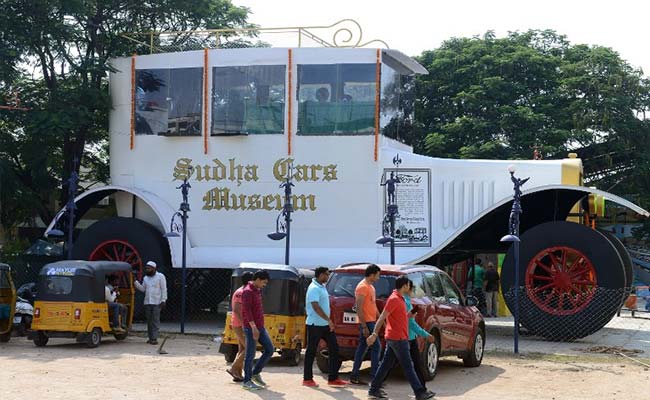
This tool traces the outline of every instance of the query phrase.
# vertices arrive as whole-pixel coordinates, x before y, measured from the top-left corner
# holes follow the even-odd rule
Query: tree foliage
[[[104,181],[108,178],[107,155],[107,129],[110,104],[106,80],[111,69],[109,58],[132,54],[135,43],[123,37],[123,33],[158,31],[186,31],[208,29],[247,27],[248,8],[234,6],[230,0],[168,0],[146,1],[118,0],[95,1],[81,0],[38,0],[28,1],[0,0],[0,27],[0,99],[12,98],[19,90],[22,105],[31,111],[0,111],[0,225],[9,228],[33,216],[33,209],[47,223],[53,216],[52,192],[57,193],[62,204],[67,200],[66,179],[75,167],[75,158],[91,173],[83,179],[89,181]],[[178,38],[178,44],[193,39],[187,36]]]
[[[418,59],[428,69],[429,75],[419,77],[417,118],[420,124],[421,140],[415,144],[418,150],[433,156],[472,158],[531,158],[536,146],[545,157],[564,156],[568,150],[585,149],[597,144],[607,143],[602,150],[629,148],[633,142],[647,136],[648,126],[639,119],[650,107],[650,83],[639,70],[633,68],[612,49],[598,46],[573,45],[563,36],[551,31],[511,32],[506,38],[497,38],[490,32],[479,38],[454,38],[443,43],[438,49],[424,52]]]

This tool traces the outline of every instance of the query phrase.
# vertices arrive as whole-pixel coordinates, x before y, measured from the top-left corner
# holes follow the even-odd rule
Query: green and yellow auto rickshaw
[[[301,358],[301,350],[306,343],[305,310],[305,299],[306,291],[314,275],[312,270],[296,268],[292,266],[255,263],[242,263],[239,268],[233,270],[231,281],[231,294],[242,285],[242,276],[244,272],[254,272],[258,270],[266,270],[270,276],[269,283],[263,291],[263,302],[265,317],[265,326],[274,345],[284,360],[288,361],[291,365],[298,365]],[[219,351],[224,354],[227,362],[234,361],[238,348],[237,338],[231,327],[232,310],[230,308],[227,317],[222,341]]]
[[[40,272],[37,283],[37,293],[30,337],[37,346],[45,346],[50,338],[73,338],[80,342],[84,342],[90,347],[98,347],[104,334],[111,334],[118,340],[124,340],[127,336],[133,320],[135,289],[133,285],[133,277],[132,266],[124,262],[69,260],[46,264]],[[120,294],[115,301],[126,307],[126,321],[119,321],[126,329],[110,325],[109,305],[106,300],[105,289],[109,279]]]
[[[13,282],[11,269],[9,265],[5,264],[0,264],[0,342],[7,342],[10,340],[15,310],[16,298],[16,290]]]

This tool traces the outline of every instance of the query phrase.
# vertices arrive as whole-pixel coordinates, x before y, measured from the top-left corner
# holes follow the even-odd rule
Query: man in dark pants
[[[349,383],[338,378],[338,347],[334,330],[334,324],[330,317],[330,310],[329,295],[325,287],[325,285],[329,278],[329,270],[325,267],[318,267],[315,271],[315,276],[306,293],[306,311],[307,347],[304,362],[303,386],[312,387],[318,387],[318,385],[313,379],[313,364],[319,342],[322,339],[326,341],[328,346],[329,360],[328,386],[344,386]]]
[[[261,372],[270,359],[274,351],[273,343],[264,325],[264,311],[261,291],[268,283],[270,276],[268,272],[264,270],[257,270],[253,276],[253,280],[246,285],[242,292],[242,300],[241,304],[243,328],[246,339],[246,349],[244,365],[244,381],[242,387],[246,390],[254,391],[262,389],[268,386],[261,376]],[[254,363],[254,359],[256,351],[257,343],[261,344],[263,349],[262,356]]]
[[[350,374],[350,382],[354,384],[366,384],[359,378],[360,368],[368,347],[366,339],[375,328],[375,323],[379,314],[376,304],[376,292],[373,284],[380,279],[381,271],[379,267],[375,264],[371,264],[366,267],[364,279],[360,281],[355,290],[355,308],[357,313],[359,324],[359,342],[355,353],[352,371]],[[374,377],[380,361],[381,349],[379,342],[376,342],[370,346],[371,358],[371,377]]]
[[[409,382],[417,400],[425,400],[433,398],[435,394],[427,390],[422,384],[416,373],[410,353],[409,343],[408,318],[407,308],[404,297],[409,291],[409,279],[405,276],[400,276],[395,283],[396,288],[388,299],[371,335],[367,339],[368,346],[376,342],[379,330],[385,320],[386,328],[385,332],[386,346],[385,353],[378,370],[371,383],[368,393],[369,399],[388,399],[387,395],[380,387],[397,360]]]
[[[134,285],[136,289],[144,293],[144,306],[147,323],[148,339],[147,343],[153,345],[158,345],[157,339],[159,335],[160,319],[160,313],[162,308],[164,308],[167,300],[167,285],[165,276],[161,273],[157,272],[157,264],[153,261],[148,261],[145,266],[145,276],[142,283],[135,280]]]

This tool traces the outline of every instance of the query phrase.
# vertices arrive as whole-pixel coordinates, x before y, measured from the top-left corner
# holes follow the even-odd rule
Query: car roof
[[[132,272],[132,266],[129,264],[124,262],[110,261],[96,261],[74,260],[65,260],[47,264],[40,270],[40,275],[80,276],[94,276],[98,274],[103,274],[117,272]]]
[[[299,268],[293,266],[281,264],[253,263],[240,263],[239,267],[233,270],[232,276],[239,277],[246,271],[254,272],[258,270],[263,270],[267,271],[272,279],[296,279],[301,276],[309,278],[314,277],[314,270]]]
[[[430,271],[434,271],[441,272],[441,270],[435,266],[425,265],[395,264],[396,265],[388,264],[376,264],[381,270],[382,274],[395,275],[401,275],[413,272]],[[358,273],[365,273],[366,268],[373,263],[352,263],[342,265],[336,268],[333,272]]]
[[[11,268],[8,264],[0,263],[0,270],[4,270],[7,271],[11,269]]]

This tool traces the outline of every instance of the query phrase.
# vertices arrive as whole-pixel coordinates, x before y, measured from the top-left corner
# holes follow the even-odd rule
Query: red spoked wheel
[[[615,246],[601,233],[584,225],[563,221],[554,221],[541,224],[528,229],[521,235],[519,262],[515,264],[514,247],[510,248],[505,258],[501,275],[501,285],[507,307],[513,312],[516,298],[515,286],[521,289],[518,293],[520,323],[529,333],[553,340],[573,340],[587,336],[597,331],[607,324],[619,309],[625,291],[626,279],[623,263]],[[515,282],[514,268],[519,268],[519,282]]]
[[[525,285],[533,302],[541,309],[550,314],[557,315],[571,315],[581,311],[589,304],[593,297],[597,286],[596,271],[591,261],[580,251],[566,246],[558,246],[545,249],[538,253],[528,264],[525,277]]]
[[[138,280],[142,280],[143,270],[143,262],[139,253],[135,247],[128,242],[123,240],[108,240],[101,243],[92,251],[88,257],[89,261],[97,261],[101,260],[118,261],[129,263],[136,274]]]

